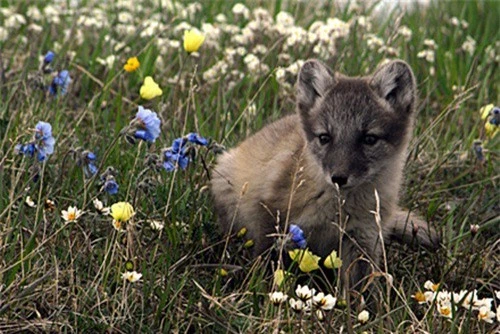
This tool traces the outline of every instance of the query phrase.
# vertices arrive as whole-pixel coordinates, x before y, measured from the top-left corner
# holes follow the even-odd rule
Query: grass
[[[270,332],[274,330],[288,332],[359,332],[494,333],[499,325],[477,320],[477,311],[458,309],[451,320],[411,298],[429,280],[441,283],[441,289],[452,291],[477,289],[480,297],[492,297],[500,288],[500,233],[498,138],[488,138],[478,110],[484,105],[499,102],[499,5],[489,1],[437,2],[406,11],[399,7],[378,13],[372,5],[344,6],[290,1],[246,2],[251,10],[262,4],[274,19],[279,11],[288,11],[295,19],[294,25],[308,29],[314,21],[335,17],[350,24],[349,34],[336,39],[334,52],[314,53],[315,42],[284,48],[285,38],[274,30],[253,35],[241,50],[248,54],[258,43],[267,47],[259,58],[270,70],[263,73],[246,65],[243,57],[237,55],[219,80],[210,80],[204,74],[238,44],[234,39],[250,21],[232,12],[234,2],[217,0],[192,3],[185,1],[146,1],[129,5],[112,2],[83,1],[74,8],[71,1],[34,3],[2,0],[0,35],[0,332]],[[276,79],[276,68],[315,56],[340,71],[353,76],[369,73],[386,58],[402,58],[413,67],[419,86],[419,113],[406,169],[406,186],[401,203],[426,217],[441,233],[444,242],[436,254],[395,244],[387,247],[388,271],[394,278],[394,285],[378,301],[367,324],[358,323],[356,306],[337,307],[326,315],[326,322],[269,303],[268,294],[273,288],[273,273],[262,259],[252,261],[241,239],[227,241],[218,229],[208,189],[209,176],[216,157],[214,150],[220,145],[230,148],[268,123],[294,111],[293,74],[288,72],[284,81]],[[211,140],[210,147],[195,147],[193,160],[186,170],[165,171],[154,166],[163,148],[171,146],[173,139],[194,131]],[[140,104],[157,112],[162,121],[160,137],[151,145],[145,142],[127,143],[122,133],[134,116]],[[15,144],[28,142],[38,121],[51,123],[56,142],[55,152],[43,162],[14,153]],[[197,55],[187,55],[182,48],[183,21],[199,29],[204,22],[223,28],[216,15],[223,13],[231,26],[215,37],[209,35]],[[67,95],[49,96],[43,88],[51,83],[51,74],[42,74],[40,57],[50,50],[56,51],[53,70],[69,69],[72,80]],[[110,217],[97,212],[91,201],[97,197],[107,206],[120,201],[129,201],[138,213],[123,233],[114,230]],[[139,97],[139,89],[145,76],[150,74],[163,90],[163,95],[147,102]],[[111,196],[102,189],[99,176],[108,167],[113,167],[120,192]],[[88,178],[79,160],[84,149],[97,153],[98,175]],[[65,223],[60,213],[72,205],[85,211],[76,223]],[[143,275],[140,281],[132,284],[121,279],[127,265]],[[134,55],[142,62],[136,73],[122,71],[123,64]],[[478,160],[472,149],[475,139],[483,140],[484,160]],[[397,32],[404,24],[413,32],[408,42]],[[309,282],[311,275],[295,273],[291,281]],[[470,53],[462,48],[469,35],[476,43]],[[158,232],[150,227],[150,220],[162,221],[164,229]],[[432,62],[418,56],[424,49],[435,53]],[[383,44],[369,47],[370,33],[380,38]],[[110,67],[98,61],[112,55],[117,58]],[[20,13],[27,21],[16,26],[13,13]],[[25,205],[27,195],[35,201],[36,207]],[[425,39],[435,40],[436,48],[426,45]],[[43,205],[48,200],[54,201],[54,206]],[[478,223],[478,232],[470,231]],[[324,292],[341,296],[333,290]],[[496,298],[492,310],[500,303]]]

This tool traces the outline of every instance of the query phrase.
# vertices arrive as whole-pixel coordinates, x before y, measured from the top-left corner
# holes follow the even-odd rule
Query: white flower
[[[4,22],[4,26],[11,29],[16,29],[20,27],[25,24],[26,24],[26,20],[24,16],[16,13],[11,16],[8,17]]]
[[[500,322],[500,304],[497,308],[496,313],[497,321]]]
[[[287,295],[281,292],[271,292],[273,293],[269,293],[269,298],[272,304],[276,305],[280,304],[286,301],[288,297]]]
[[[240,15],[244,17],[246,19],[248,19],[250,14],[250,10],[244,5],[240,3],[238,3],[233,6],[232,11],[234,15]]]
[[[298,298],[304,301],[311,299],[315,294],[315,289],[308,289],[310,288],[306,285],[303,286],[299,285],[298,285],[295,291],[296,294]]]
[[[493,319],[495,318],[496,313],[490,310],[492,309],[486,306],[482,306],[479,310],[478,316],[478,320],[481,320],[489,323],[493,323]],[[498,308],[497,311],[498,313]]]
[[[476,47],[476,42],[471,36],[467,36],[466,41],[462,44],[461,49],[466,52],[471,56],[474,54]]]
[[[422,50],[424,51],[420,51],[417,55],[418,58],[422,58],[426,60],[427,62],[432,63],[435,61],[435,52],[432,50]]]
[[[488,307],[486,308],[491,309],[493,300],[493,298],[484,298],[480,299],[477,299],[473,301],[472,309],[474,310],[478,310],[483,307]]]
[[[495,295],[497,299],[500,299],[500,289],[499,291],[495,291]]]
[[[62,210],[61,212],[61,216],[65,221],[67,223],[71,222],[75,222],[82,216],[83,212],[84,211],[80,210],[75,206],[76,207],[69,206],[67,210]]]
[[[163,222],[156,220],[150,220],[149,222],[152,229],[155,230],[159,231],[163,229],[164,227],[164,226]]]
[[[437,49],[437,45],[435,41],[432,39],[425,39],[424,41],[424,45],[431,49]]]
[[[436,292],[435,291],[438,289],[439,285],[440,284],[434,284],[432,281],[428,280],[424,283],[424,288],[427,290]]]
[[[358,314],[358,321],[362,323],[366,323],[369,319],[370,315],[368,311],[366,310],[364,310]]]
[[[290,298],[289,300],[289,304],[293,311],[299,312],[303,311],[308,312],[310,309],[310,304],[299,299],[297,300]]]
[[[141,279],[142,275],[141,273],[137,273],[136,271],[129,272],[131,271],[128,271],[122,274],[122,278],[127,280],[132,283],[139,281]]]
[[[36,207],[36,203],[32,200],[30,196],[27,196],[25,200],[26,205],[28,205],[28,206],[33,208]]]
[[[96,197],[93,201],[93,204],[97,211],[98,210],[101,214],[106,215],[108,215],[110,212],[110,208],[108,207],[104,207],[103,203],[97,198]]]
[[[452,318],[452,313],[453,315],[452,308],[452,304],[449,302],[446,302],[442,303],[438,303],[436,306],[439,313],[444,317],[448,318]]]
[[[323,321],[324,319],[324,312],[320,309],[319,309],[315,311],[316,316],[319,321]]]
[[[324,310],[329,310],[333,309],[336,303],[337,299],[330,294],[326,295],[324,293],[320,292],[314,296],[313,299],[313,303],[318,307]]]
[[[7,30],[4,28],[0,26],[0,42],[6,41],[9,35]]]
[[[109,55],[109,56],[104,59],[103,59],[99,57],[96,58],[96,61],[100,64],[109,68],[112,68],[115,62],[116,58],[116,56],[114,55]]]
[[[412,30],[408,28],[409,27],[402,25],[398,30],[398,34],[402,36],[403,37],[405,41],[407,41],[411,40],[412,36]]]

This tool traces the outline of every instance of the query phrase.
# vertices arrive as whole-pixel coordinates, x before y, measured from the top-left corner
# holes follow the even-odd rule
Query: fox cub
[[[220,223],[225,233],[234,233],[246,226],[248,238],[254,241],[254,256],[259,255],[273,246],[278,222],[282,231],[287,231],[290,224],[301,226],[307,241],[307,247],[315,254],[324,258],[334,250],[340,251],[343,262],[342,280],[352,288],[369,274],[373,265],[379,265],[382,257],[382,242],[394,239],[409,243],[415,240],[430,249],[439,243],[436,232],[422,220],[398,208],[397,204],[408,143],[412,133],[416,102],[416,84],[412,70],[405,62],[397,60],[382,66],[372,76],[352,78],[335,73],[318,60],[309,60],[303,64],[298,76],[296,97],[297,113],[274,122],[218,158],[211,182],[211,188]],[[377,223],[374,212],[377,208],[376,192],[379,198],[378,209],[381,220]]]

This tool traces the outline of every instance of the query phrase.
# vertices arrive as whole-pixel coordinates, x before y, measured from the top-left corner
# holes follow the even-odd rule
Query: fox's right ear
[[[314,105],[318,97],[322,97],[335,81],[333,72],[329,68],[319,61],[314,59],[312,59],[305,62],[302,66],[298,75],[297,88],[297,104],[300,113],[306,115]]]

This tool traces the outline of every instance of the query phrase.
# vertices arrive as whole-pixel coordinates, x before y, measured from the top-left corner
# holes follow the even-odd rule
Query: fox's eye
[[[366,135],[362,138],[363,144],[371,146],[376,144],[378,142],[379,138],[373,135]]]
[[[319,141],[321,145],[325,145],[329,143],[331,140],[331,136],[328,134],[320,134],[318,137]]]

